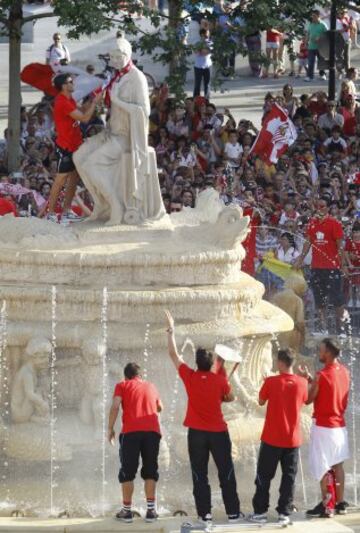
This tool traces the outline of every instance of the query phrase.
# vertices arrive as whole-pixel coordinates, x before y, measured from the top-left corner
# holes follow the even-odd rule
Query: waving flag
[[[294,143],[297,137],[296,129],[287,112],[275,102],[272,107],[265,117],[263,123],[262,128],[257,137],[251,150],[251,154],[258,155],[264,161],[269,164],[277,163],[280,156],[287,151],[288,147]]]

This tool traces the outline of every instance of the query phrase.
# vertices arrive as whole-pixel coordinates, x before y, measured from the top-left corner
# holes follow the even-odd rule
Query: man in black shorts
[[[115,387],[112,404],[109,415],[108,436],[109,441],[113,442],[115,437],[114,426],[118,415],[120,404],[122,408],[122,428],[119,438],[120,448],[119,452],[120,462],[119,481],[122,485],[123,503],[122,509],[116,514],[116,518],[127,523],[131,523],[133,519],[131,507],[134,488],[134,480],[138,469],[140,455],[142,460],[141,476],[144,480],[144,486],[147,504],[146,522],[154,522],[158,517],[155,504],[156,484],[159,478],[158,469],[158,458],[160,441],[161,437],[158,413],[162,410],[162,404],[157,389],[152,383],[142,380],[140,373],[140,367],[135,363],[128,363],[124,370],[125,380],[119,383]]]
[[[294,265],[297,269],[301,267],[304,259],[311,248],[312,252],[311,275],[311,286],[313,291],[316,307],[319,312],[322,332],[326,334],[325,310],[328,303],[335,306],[336,310],[336,314],[338,333],[341,334],[342,322],[344,319],[344,298],[342,288],[343,244],[344,233],[341,223],[333,217],[328,214],[330,200],[326,197],[321,197],[317,203],[317,213],[309,222],[307,232],[308,241],[304,245],[302,253],[296,261]]]
[[[73,154],[83,142],[81,130],[79,124],[81,122],[87,123],[91,118],[95,110],[97,103],[101,101],[102,95],[98,94],[91,103],[86,111],[78,109],[77,104],[72,97],[74,86],[72,78],[69,74],[59,74],[54,80],[54,85],[60,92],[55,98],[53,114],[56,132],[56,138],[57,172],[50,193],[48,205],[48,219],[57,222],[58,218],[55,212],[56,205],[61,191],[66,183],[66,190],[63,207],[63,217],[65,220],[68,215],[75,192],[79,177],[72,159]]]

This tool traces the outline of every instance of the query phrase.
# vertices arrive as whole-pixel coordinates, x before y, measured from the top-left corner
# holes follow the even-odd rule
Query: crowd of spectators
[[[318,198],[326,199],[329,205],[329,213],[343,225],[346,237],[344,276],[347,280],[347,301],[349,306],[360,306],[358,269],[360,264],[360,107],[358,103],[356,86],[357,70],[350,67],[339,85],[337,101],[330,101],[325,91],[295,95],[292,84],[285,84],[280,94],[265,93],[262,111],[263,119],[275,103],[285,109],[295,125],[297,136],[296,142],[281,156],[276,164],[269,164],[250,152],[259,130],[245,115],[237,122],[229,109],[215,107],[205,86],[206,97],[196,94],[181,103],[170,95],[166,83],[156,86],[151,95],[151,106],[149,144],[156,151],[160,184],[164,204],[168,213],[194,208],[199,192],[210,187],[216,189],[224,203],[240,205],[251,218],[251,231],[244,244],[247,252],[242,268],[251,275],[258,276],[265,284],[268,297],[283,286],[282,280],[263,269],[263,261],[269,252],[282,262],[292,265],[302,252],[307,224],[316,211]],[[21,108],[21,168],[10,176],[6,169],[7,151],[7,131],[0,142],[0,216],[10,211],[19,216],[44,216],[49,194],[56,172],[56,163],[51,100],[44,98],[40,104],[31,109]],[[78,215],[89,215],[92,207],[91,197],[85,188],[79,186],[71,209]],[[105,126],[105,117],[98,112],[88,124],[82,126],[84,137],[96,134]],[[311,264],[311,251],[304,260],[305,275]],[[204,39],[209,38],[209,29],[202,27],[200,20],[199,29]],[[306,56],[298,67],[307,68]],[[233,58],[229,58],[229,68],[233,69]],[[61,213],[61,197],[58,208]]]
[[[295,125],[298,135],[296,141],[276,164],[268,164],[250,152],[259,129],[245,117],[236,122],[229,109],[219,109],[210,101],[201,96],[187,98],[182,105],[170,97],[165,84],[155,89],[151,96],[151,107],[149,143],[156,151],[159,177],[164,203],[168,213],[193,208],[197,197],[203,189],[211,187],[217,190],[225,204],[237,204],[251,217],[252,231],[246,242],[247,257],[243,268],[255,276],[266,252],[272,251],[279,260],[292,264],[302,251],[304,231],[311,215],[316,212],[316,202],[320,197],[328,199],[330,214],[341,222],[347,235],[347,275],[356,277],[360,259],[360,220],[360,108],[344,81],[337,101],[329,101],[324,91],[296,96],[291,85],[285,84],[280,95],[266,93],[264,100],[263,112],[264,116],[275,102],[287,110]],[[4,214],[12,203],[12,210],[19,216],[42,216],[56,170],[53,123],[50,104],[42,103],[31,111],[21,108],[21,138],[22,162],[20,171],[9,176],[6,169],[6,134],[0,145],[0,213]],[[84,188],[79,187],[73,207],[77,214],[88,214],[91,209],[91,198]],[[84,135],[94,135],[105,126],[100,116],[96,116],[84,128]],[[267,289],[278,288],[274,276]],[[353,69],[347,76],[355,80],[357,72]],[[311,257],[306,257],[305,267],[310,265]],[[359,296],[352,293],[349,297],[352,301]]]

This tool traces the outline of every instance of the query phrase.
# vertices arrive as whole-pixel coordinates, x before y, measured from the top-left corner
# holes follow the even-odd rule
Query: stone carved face
[[[48,368],[50,356],[52,348],[50,341],[48,339],[40,337],[31,338],[26,347],[25,356],[35,367],[39,369],[43,369]]]
[[[131,45],[126,39],[120,38],[117,41],[118,48],[110,52],[110,65],[114,67],[119,70],[125,67],[130,60],[132,53]]]
[[[128,56],[124,53],[118,50],[116,50],[110,53],[110,64],[111,66],[116,68],[116,69],[120,70],[125,67],[129,60]]]

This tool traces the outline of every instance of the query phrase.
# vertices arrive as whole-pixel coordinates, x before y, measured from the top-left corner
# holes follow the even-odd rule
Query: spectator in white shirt
[[[291,233],[285,232],[281,234],[279,247],[276,252],[277,259],[281,261],[289,264],[293,264],[295,260],[301,254],[296,249],[294,237]]]
[[[300,214],[296,211],[294,203],[290,201],[287,201],[284,206],[284,209],[280,217],[279,224],[280,226],[284,226],[287,221],[291,220],[295,221],[299,218]]]
[[[46,54],[46,64],[49,64],[55,72],[57,72],[62,61],[66,64],[70,62],[71,58],[70,59],[70,54],[68,49],[61,41],[61,36],[58,32],[53,35],[53,44],[47,49]]]
[[[195,97],[200,95],[202,80],[204,85],[204,95],[208,100],[210,96],[210,71],[212,64],[211,56],[212,44],[211,40],[209,38],[209,31],[204,28],[200,30],[200,41],[194,46],[196,47],[194,69],[195,81],[193,95]]]
[[[228,142],[226,142],[224,150],[224,157],[228,162],[228,163],[231,168],[238,169],[240,165],[241,161],[241,157],[243,152],[243,149],[241,145],[238,141],[238,134],[236,130],[231,130],[229,133],[229,138]]]
[[[332,127],[331,132],[332,133],[331,137],[327,138],[323,144],[327,154],[330,154],[334,152],[337,152],[345,154],[347,150],[347,144],[345,140],[340,136],[342,131],[341,127],[336,125]]]

